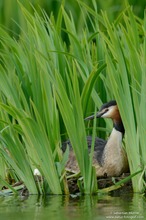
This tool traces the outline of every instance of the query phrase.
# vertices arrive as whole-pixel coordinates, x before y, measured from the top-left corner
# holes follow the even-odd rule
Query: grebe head
[[[121,121],[121,118],[117,104],[115,100],[112,100],[107,103],[103,104],[98,112],[97,111],[96,118],[110,118],[115,122]],[[94,115],[92,115],[86,118],[85,119],[85,120],[89,120],[94,119]]]
[[[107,103],[103,104],[98,112],[97,111],[96,118],[111,118],[113,122],[113,126],[116,130],[120,132],[124,135],[125,131],[120,114],[117,104],[115,100],[112,100]],[[86,118],[85,119],[85,120],[89,120],[94,119],[94,115],[92,115]]]

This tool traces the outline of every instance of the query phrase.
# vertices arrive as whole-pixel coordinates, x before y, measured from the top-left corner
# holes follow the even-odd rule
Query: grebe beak
[[[99,118],[105,113],[100,111],[96,113],[96,118]],[[94,119],[94,115],[92,115],[87,117],[83,120],[90,120]]]

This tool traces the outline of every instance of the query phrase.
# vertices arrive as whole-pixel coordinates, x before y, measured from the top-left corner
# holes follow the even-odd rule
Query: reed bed
[[[64,3],[60,6],[56,20],[52,13],[50,16],[42,9],[40,14],[32,7],[32,14],[19,1],[24,27],[20,25],[20,35],[15,39],[2,27],[0,27],[0,115],[0,186],[7,182],[12,189],[10,179],[16,182],[21,179],[31,194],[47,194],[47,193],[58,194],[69,193],[66,176],[65,165],[68,159],[69,148],[63,155],[61,148],[63,141],[69,138],[76,156],[82,177],[78,181],[79,188],[82,193],[89,194],[98,192],[95,169],[92,165],[92,153],[88,155],[88,147],[86,141],[87,134],[93,134],[93,140],[96,135],[99,136],[107,137],[112,126],[110,122],[94,121],[93,127],[89,124],[85,123],[84,118],[88,115],[95,112],[105,100],[116,99],[118,104],[126,132],[124,143],[127,152],[130,168],[131,175],[133,188],[135,192],[145,192],[145,173],[146,161],[145,157],[146,149],[146,122],[145,111],[146,107],[145,90],[146,77],[145,68],[146,63],[145,42],[146,17],[142,20],[135,16],[129,4],[125,8],[112,23],[105,12],[99,15],[95,0],[92,8],[78,0],[81,11],[85,16],[82,25],[82,32],[78,33],[73,14],[66,11]],[[42,176],[41,181],[37,181],[33,174],[34,168],[38,168]],[[115,189],[120,186],[121,182],[115,185]],[[94,141],[93,141],[91,153],[94,146]]]

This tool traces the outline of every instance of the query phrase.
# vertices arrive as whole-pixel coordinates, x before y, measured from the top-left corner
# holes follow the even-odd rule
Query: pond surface
[[[0,220],[43,220],[47,219],[54,220],[87,220],[120,219],[146,219],[146,199],[143,195],[139,194],[116,194],[114,193],[110,195],[82,196],[53,196],[39,197],[35,195],[31,195],[27,198],[12,196],[0,197]]]

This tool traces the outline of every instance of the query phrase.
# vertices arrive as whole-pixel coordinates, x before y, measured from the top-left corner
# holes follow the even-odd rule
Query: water
[[[47,196],[45,197],[32,195],[27,198],[11,196],[4,197],[0,196],[0,220],[43,220],[47,219],[54,220],[88,220],[121,219],[146,219],[146,199],[143,195],[139,194],[122,194],[119,195],[115,194],[112,195],[85,196]]]

